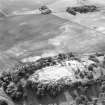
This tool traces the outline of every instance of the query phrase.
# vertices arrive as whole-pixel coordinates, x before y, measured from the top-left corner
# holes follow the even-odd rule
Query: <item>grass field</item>
[[[0,44],[1,58],[0,62],[1,66],[0,66],[3,71],[6,64],[6,67],[10,66],[14,61],[19,60],[23,58],[31,56],[35,56],[53,52],[54,53],[62,52],[67,52],[84,53],[102,51],[104,52],[105,47],[104,46],[105,43],[104,38],[105,36],[102,34],[96,33],[95,31],[87,29],[72,22],[53,15],[45,15],[47,16],[39,15],[30,15],[26,16],[18,16],[10,18],[5,19],[0,21],[1,22],[0,27]]]
[[[1,24],[0,25],[0,46],[1,56],[3,53],[5,57],[5,55],[15,59],[21,59],[25,57],[32,56],[41,55],[42,53],[57,52],[63,52],[61,51],[68,52],[66,51],[70,52],[70,51],[78,53],[84,53],[101,51],[105,52],[104,48],[105,49],[104,45],[105,43],[104,38],[105,36],[92,30],[88,29],[87,28],[72,22],[66,18],[65,19],[60,16],[60,17],[52,15],[45,15],[47,16],[41,15],[28,15],[26,16],[19,16],[7,18],[3,20],[0,20]],[[1,59],[3,57],[2,55]]]
[[[11,18],[8,18],[0,21],[1,22],[0,27],[0,32],[1,30],[0,37],[0,47],[1,55],[3,54],[7,56],[9,56],[15,58],[21,58],[31,55],[40,55],[41,53],[42,52],[48,49],[52,49],[53,47],[52,45],[48,44],[48,39],[58,35],[61,33],[61,29],[60,31],[59,28],[62,24],[66,22],[66,20],[64,19],[62,19],[53,15],[49,15],[45,16],[41,15],[30,15],[28,16],[19,16]],[[2,55],[1,59],[3,57]],[[3,60],[2,61],[3,63]]]
[[[47,55],[51,53],[68,52],[73,52],[78,54],[82,54],[96,52],[105,52],[105,35],[101,33],[104,31],[102,31],[98,32],[91,29],[90,29],[92,25],[95,27],[101,26],[105,27],[104,23],[105,23],[104,15],[102,13],[101,16],[103,17],[100,17],[100,13],[83,15],[78,15],[75,17],[70,15],[66,13],[53,13],[54,14],[46,15],[37,15],[17,16],[11,17],[3,19],[0,20],[0,72],[6,70],[7,70],[18,61],[28,57],[33,56]],[[40,3],[35,3],[30,2],[30,4],[28,4],[29,0],[27,3],[19,1],[17,3],[15,2],[9,4],[5,2],[2,1],[1,3],[5,4],[4,9],[6,8],[10,13],[17,10],[21,10],[25,8],[30,9],[35,9],[39,7],[40,7]],[[62,4],[63,6],[64,2],[63,0],[54,2],[52,0],[45,3],[49,3],[49,8],[50,6],[52,10],[55,6],[55,11],[62,11],[64,12],[65,6],[70,6],[66,2],[62,9]],[[61,96],[57,99],[53,100],[49,99],[48,104],[57,102],[59,105],[62,97],[62,101],[66,101],[66,98]],[[43,103],[44,105],[45,100],[43,100],[41,104]],[[31,101],[34,100],[33,97]],[[82,26],[83,25],[85,25],[86,27]],[[88,26],[89,28],[85,28],[87,27]],[[82,25],[78,25],[81,24],[83,24]],[[73,23],[76,22],[78,23]],[[61,95],[64,96],[66,95]]]

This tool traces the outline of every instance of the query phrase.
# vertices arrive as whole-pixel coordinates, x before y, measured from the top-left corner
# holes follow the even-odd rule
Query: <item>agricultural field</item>
[[[31,80],[32,83],[31,78],[35,76],[37,79],[37,74],[43,77],[44,76],[47,78],[54,77],[58,76],[60,79],[62,73],[63,76],[70,76],[68,69],[72,68],[71,66],[63,65],[62,62],[65,63],[63,57],[65,58],[66,54],[70,53],[72,55],[68,55],[72,58],[67,58],[66,60],[70,60],[70,64],[74,67],[73,65],[80,65],[85,62],[87,67],[89,66],[91,68],[89,64],[95,64],[94,70],[98,76],[92,76],[95,78],[101,76],[101,68],[104,76],[104,72],[105,66],[104,68],[105,46],[105,24],[104,26],[105,20],[105,7],[104,9],[105,1],[103,0],[49,0],[0,0],[0,9],[8,15],[0,18],[0,77],[4,80],[0,84],[4,89],[0,88],[0,99],[6,99],[9,105],[67,105],[80,105],[78,104],[69,103],[74,100],[72,96],[74,93],[77,95],[76,90],[70,93],[68,91],[60,92],[62,93],[53,99],[52,97],[41,98],[41,100],[37,99],[35,94],[28,92],[29,96],[24,102],[16,103],[14,102],[18,99],[7,92],[10,85],[13,89],[15,83],[17,89],[23,82],[22,92],[27,91],[23,89],[28,82],[26,82]],[[66,11],[67,7],[83,6],[81,5],[93,5],[97,6],[99,10],[94,12],[83,14],[85,13],[76,13],[76,15],[71,14]],[[18,78],[19,75],[26,73],[21,80],[21,75],[17,81],[9,79],[9,84],[7,81],[8,86],[4,87],[5,83],[5,76],[2,78],[2,72],[9,72],[11,76]],[[43,5],[47,5],[50,10],[51,8],[51,13],[46,15],[39,12],[36,14],[34,14],[34,11],[39,11],[38,9]],[[91,94],[92,98],[100,93],[95,94],[94,90],[94,86],[92,85],[89,92],[89,97]],[[22,15],[11,15],[17,12],[27,12],[30,14]],[[52,62],[51,65],[45,61]],[[53,72],[50,73],[49,69],[52,69]],[[103,86],[102,85],[95,85],[96,87]],[[77,57],[75,57],[69,52],[71,52]],[[20,72],[22,69],[24,73],[22,74]],[[56,94],[50,94],[48,90],[48,93],[52,96]],[[65,67],[60,66],[59,68],[59,63]],[[45,65],[50,66],[52,67],[45,67]],[[20,92],[17,97],[20,95],[21,97],[21,92]],[[43,91],[42,93],[36,93],[43,95]],[[39,70],[38,73],[34,70]],[[87,59],[90,55],[89,61]],[[47,70],[49,73],[45,74]],[[13,68],[17,65],[17,68]],[[76,67],[73,69],[77,70]],[[100,53],[99,55],[95,53]],[[91,56],[93,58],[90,60]],[[85,67],[83,65],[84,71]],[[24,71],[24,67],[25,69],[27,71]],[[45,101],[45,99],[48,100],[49,101]],[[60,62],[56,63],[55,61]],[[39,86],[38,90],[41,87]],[[71,62],[73,59],[73,63]],[[75,64],[75,60],[77,63]],[[43,70],[43,72],[39,71]],[[91,69],[90,71],[87,73],[90,73]],[[65,69],[65,74],[64,72]],[[34,85],[34,80],[33,83]],[[87,104],[82,104],[85,105]]]

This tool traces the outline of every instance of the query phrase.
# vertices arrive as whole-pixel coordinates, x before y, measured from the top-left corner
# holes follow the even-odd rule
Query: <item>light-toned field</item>
[[[84,53],[101,51],[105,51],[104,49],[105,49],[104,45],[105,43],[104,38],[105,36],[104,35],[88,29],[70,21],[58,17],[53,15],[45,15],[47,16],[39,15],[30,15],[28,16],[17,16],[12,18],[8,18],[4,20],[1,20],[1,24],[0,29],[1,33],[0,38],[0,47],[1,55],[3,54],[12,59],[21,59],[25,57],[32,56],[40,55],[44,53],[55,52],[53,53],[63,52],[61,51],[67,52]],[[3,57],[2,55],[1,59]]]
[[[89,27],[90,24],[95,25],[93,24],[103,25],[104,27],[104,18],[103,20],[104,15],[103,14],[101,18],[99,13],[83,15],[78,15],[75,17],[63,12],[64,13],[57,13],[59,12],[48,15],[30,15],[24,16],[26,15],[20,16],[16,16],[0,20],[0,51],[2,56],[0,57],[1,61],[1,65],[4,65],[0,67],[3,69],[5,64],[9,66],[12,63],[8,60],[14,61],[30,56],[42,55],[46,55],[49,53],[56,53],[64,51],[65,52],[69,52],[71,51],[77,53],[84,53],[101,51],[105,51],[104,43],[105,44],[104,36],[105,35],[87,28],[80,25],[79,24],[85,25]],[[69,6],[70,2],[71,2],[77,5],[78,1],[73,2],[68,0],[60,0],[54,2],[50,1],[45,3],[49,3],[49,7],[55,8],[56,11],[61,11],[59,10],[65,9],[65,6]],[[11,12],[15,11],[16,7],[21,7],[21,9],[25,6],[29,9],[33,6],[32,5],[37,4],[33,7],[37,8],[39,2],[33,3],[31,1],[29,5],[28,2],[30,1],[28,1],[24,4],[24,2],[20,1],[12,1],[12,3],[8,2],[12,5],[14,5],[13,7],[8,5],[13,11]],[[79,23],[80,24],[73,23],[72,21]],[[24,5],[21,6],[20,3]],[[66,3],[65,4],[65,5],[62,4]],[[44,1],[39,1],[42,2]],[[99,21],[96,20],[98,19]],[[96,21],[98,22],[93,22]],[[8,63],[3,63],[6,62]]]

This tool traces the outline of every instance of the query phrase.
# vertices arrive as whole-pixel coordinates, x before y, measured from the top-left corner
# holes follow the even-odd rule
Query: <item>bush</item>
[[[97,57],[104,56],[104,53],[98,52],[95,54]]]
[[[87,78],[90,79],[88,80],[93,79],[93,75],[92,72],[89,72],[87,76]]]
[[[45,10],[49,8],[45,5],[42,6],[38,9],[41,10]]]
[[[99,61],[96,56],[90,56],[88,59],[97,63],[99,63]]]
[[[74,15],[78,14],[71,8],[69,6],[66,10],[67,12],[73,15]]]
[[[4,100],[0,100],[0,105],[8,105],[8,103]]]
[[[13,83],[10,83],[7,87],[5,91],[6,94],[14,100],[12,101],[20,101],[23,97],[24,93],[22,85],[20,84],[17,85]]]
[[[90,71],[93,71],[94,69],[94,67],[91,63],[88,67],[89,72]]]
[[[2,72],[1,76],[0,77],[0,86],[3,87],[4,91],[5,90],[11,80],[12,80],[10,72],[6,73],[8,72]]]
[[[85,6],[73,7],[72,7],[74,11],[81,13],[84,13],[93,12],[97,10],[97,7],[93,5],[83,5]]]
[[[8,71],[8,74],[7,72],[3,72],[0,78],[0,80],[4,81],[2,82],[7,82],[11,81],[11,75]]]

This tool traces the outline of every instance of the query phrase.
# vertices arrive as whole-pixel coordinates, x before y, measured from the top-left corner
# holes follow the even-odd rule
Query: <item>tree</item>
[[[69,14],[76,15],[77,14],[72,8],[68,7],[67,6],[66,12],[71,13]]]

